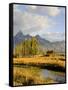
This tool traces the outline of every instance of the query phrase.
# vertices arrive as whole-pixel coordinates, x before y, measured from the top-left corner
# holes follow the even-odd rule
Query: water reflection
[[[42,76],[46,78],[50,78],[54,80],[58,83],[64,83],[65,81],[65,73],[61,72],[56,72],[51,70],[43,69],[42,68],[42,73],[41,71]]]

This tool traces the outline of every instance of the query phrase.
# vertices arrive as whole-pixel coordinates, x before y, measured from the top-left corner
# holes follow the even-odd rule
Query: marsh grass
[[[13,64],[16,65],[28,65],[31,66],[29,65],[33,66],[37,66],[41,68],[48,68],[62,71],[65,71],[65,57],[61,56],[56,55],[58,56],[52,56],[52,55],[48,57],[45,56],[39,57],[38,56],[29,58],[28,57],[26,58],[27,57],[21,58],[14,58],[13,60]]]
[[[42,68],[47,69],[45,68],[51,69],[56,71],[57,70],[59,72],[64,71],[65,73],[65,56],[63,55],[54,54],[56,55],[52,54],[51,54],[47,56],[38,56],[38,55],[31,57],[16,58],[13,58],[13,85],[16,86],[22,86],[20,85],[26,86],[30,85],[43,84],[47,84],[56,83],[53,79],[49,78],[44,78],[40,73]]]
[[[16,86],[23,85],[24,86],[31,85],[42,84],[55,83],[55,81],[50,78],[43,78],[40,74],[40,69],[36,67],[22,68],[18,67],[14,67],[13,72],[14,76],[13,74],[13,85]]]

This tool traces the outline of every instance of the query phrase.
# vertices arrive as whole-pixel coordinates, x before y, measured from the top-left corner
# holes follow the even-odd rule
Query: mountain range
[[[38,41],[40,46],[44,51],[47,50],[53,50],[57,52],[65,52],[65,41],[63,40],[64,41],[59,41],[51,42],[45,39],[38,35],[35,36],[35,37]],[[31,39],[33,37],[29,35],[24,35],[20,30],[13,38],[14,47],[19,43],[20,43],[27,39]]]

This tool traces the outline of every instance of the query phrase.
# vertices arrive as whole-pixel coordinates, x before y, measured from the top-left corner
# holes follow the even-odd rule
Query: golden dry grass
[[[13,64],[28,64],[26,65],[31,64],[35,64],[33,65],[37,64],[35,65],[39,64],[37,65],[42,64],[46,65],[47,64],[61,66],[59,67],[65,68],[65,62],[65,58],[60,56],[56,56],[52,57],[54,56],[44,57],[45,56],[41,57],[39,57],[35,56],[37,57],[33,57],[27,58],[28,57],[20,58],[13,58]],[[60,58],[63,59],[64,59],[64,60],[60,60]]]
[[[24,86],[29,85],[42,84],[55,83],[55,81],[49,78],[43,78],[40,74],[40,69],[35,67],[24,68],[16,67],[14,65],[13,72],[13,85],[15,86],[24,85],[22,86],[26,85]]]
[[[15,86],[24,85],[22,86],[27,85],[32,85],[41,84],[58,83],[56,82],[50,78],[45,78],[40,75],[40,73],[41,69],[38,67],[31,67],[33,66],[26,67],[22,67],[23,64],[27,66],[28,65],[52,65],[52,66],[56,65],[62,68],[65,68],[65,57],[64,56],[60,56],[56,55],[55,56],[51,55],[47,57],[45,56],[39,56],[35,55],[37,56],[31,57],[27,58],[29,57],[17,58],[13,58],[13,65],[14,63],[13,70],[13,85]],[[16,64],[20,66],[17,67],[15,66]]]

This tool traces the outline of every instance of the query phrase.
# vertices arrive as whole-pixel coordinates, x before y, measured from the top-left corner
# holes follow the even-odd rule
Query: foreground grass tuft
[[[14,73],[13,77],[14,75],[13,82],[14,86],[18,86],[21,85],[25,86],[29,85],[42,84],[54,83],[56,82],[49,78],[43,78],[40,74],[40,69],[35,67],[23,68],[18,67],[14,67],[14,71],[13,75]]]

